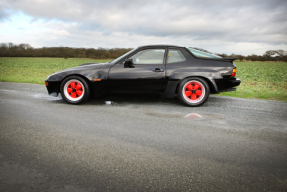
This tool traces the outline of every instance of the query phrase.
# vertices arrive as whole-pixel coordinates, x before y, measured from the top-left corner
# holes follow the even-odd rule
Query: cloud
[[[96,45],[92,42],[102,42],[101,46],[114,47],[119,44],[120,47],[127,47],[127,45],[136,46],[149,43],[159,42],[179,44],[179,42],[206,45],[205,42],[214,43],[220,46],[237,44],[244,45],[248,44],[257,45],[251,47],[262,47],[261,45],[273,47],[280,47],[287,50],[287,22],[286,18],[287,6],[287,0],[243,0],[239,1],[223,0],[204,0],[200,1],[184,0],[167,0],[163,1],[157,0],[133,0],[135,1],[123,0],[119,1],[113,0],[98,1],[92,0],[0,0],[0,23],[2,18],[6,19],[18,13],[31,17],[28,25],[32,28],[37,30],[26,34],[29,35],[34,34],[34,37],[42,38],[37,29],[39,25],[42,34],[48,34],[60,43],[64,43],[63,47],[72,45],[77,46]],[[40,40],[43,44],[49,41]]]

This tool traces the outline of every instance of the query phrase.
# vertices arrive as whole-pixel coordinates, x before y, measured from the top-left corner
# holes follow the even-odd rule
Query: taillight
[[[231,76],[235,77],[236,75],[236,68],[234,68]]]

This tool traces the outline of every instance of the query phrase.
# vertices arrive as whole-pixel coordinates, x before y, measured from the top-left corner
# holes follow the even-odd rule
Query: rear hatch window
[[[210,58],[223,58],[219,56],[205,50],[197,48],[190,47],[186,47],[191,53],[197,57]]]

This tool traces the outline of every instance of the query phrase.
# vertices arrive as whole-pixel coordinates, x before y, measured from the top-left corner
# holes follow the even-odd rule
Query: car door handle
[[[164,72],[164,70],[157,68],[152,71],[154,72]]]

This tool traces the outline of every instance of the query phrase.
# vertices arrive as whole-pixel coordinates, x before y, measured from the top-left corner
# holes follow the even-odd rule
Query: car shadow
[[[177,105],[181,105],[177,97],[169,99],[163,99],[161,95],[159,94],[147,94],[135,93],[129,94],[122,93],[118,94],[110,94],[104,97],[100,98],[92,98],[94,97],[89,98],[87,102],[84,104],[93,105],[101,104],[108,105],[112,105],[131,104],[144,104],[167,103]]]
[[[117,94],[108,94],[107,96],[99,98],[91,97],[84,103],[80,105],[116,105],[120,106],[127,105],[147,105],[161,104],[166,105],[183,106],[177,97],[173,98],[162,98],[161,94],[133,93],[121,93]],[[216,96],[210,95],[209,99],[208,100],[204,105],[200,106],[201,108],[215,106],[220,106],[218,105],[224,106],[224,104],[227,99],[228,98],[224,98]],[[62,96],[58,96],[58,99],[52,100],[50,100],[50,102],[60,104],[66,104],[66,102],[60,97]]]

